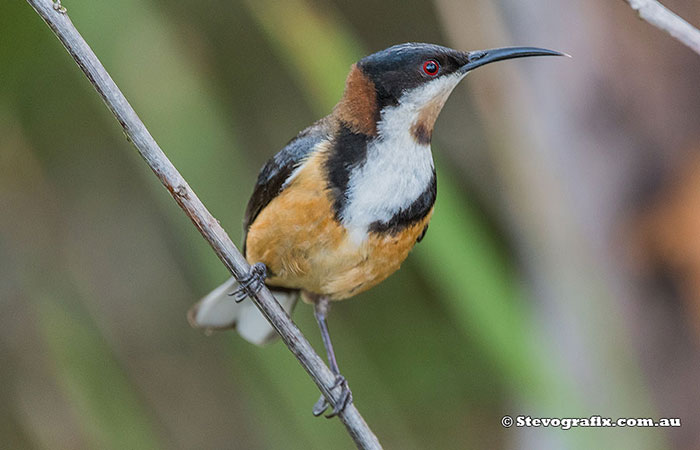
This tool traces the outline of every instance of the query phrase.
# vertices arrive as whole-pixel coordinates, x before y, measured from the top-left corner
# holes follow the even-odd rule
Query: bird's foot
[[[339,387],[341,388],[340,395],[331,413],[325,416],[326,418],[330,418],[334,417],[344,410],[347,405],[352,402],[352,393],[344,376],[337,373],[335,382],[331,389],[333,390]],[[318,417],[326,411],[330,405],[325,396],[321,395],[319,399],[315,404],[312,411],[314,416]]]
[[[261,290],[264,285],[264,282],[267,276],[267,268],[265,264],[260,261],[252,266],[248,274],[240,283],[237,289],[236,289],[231,293],[229,295],[234,297],[236,302],[238,303],[244,300],[244,299],[257,293]]]

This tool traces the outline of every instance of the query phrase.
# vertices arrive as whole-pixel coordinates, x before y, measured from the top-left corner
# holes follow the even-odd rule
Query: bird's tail
[[[230,294],[234,291],[238,284],[235,278],[231,278],[214,290],[193,306],[188,313],[188,320],[193,327],[211,330],[218,330],[235,328],[242,337],[253,344],[261,345],[270,342],[278,335],[258,309],[248,297],[238,304]],[[283,308],[290,316],[299,296],[298,291],[288,290],[277,290],[271,288],[272,293]]]

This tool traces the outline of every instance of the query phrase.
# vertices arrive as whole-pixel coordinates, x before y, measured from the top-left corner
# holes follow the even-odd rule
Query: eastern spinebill
[[[346,299],[373,287],[397,270],[415,244],[425,237],[436,197],[436,176],[430,145],[435,121],[452,90],[473,69],[494,62],[513,58],[564,54],[551,50],[528,47],[517,47],[465,52],[425,43],[406,43],[391,47],[363,58],[351,67],[342,97],[331,113],[301,132],[264,165],[261,171],[245,212],[243,254],[252,266],[249,277],[240,285],[232,278],[205,297],[190,310],[189,318],[193,326],[211,329],[235,328],[246,340],[258,344],[269,342],[277,335],[247,296],[266,284],[284,309],[290,314],[299,298],[313,304],[331,369],[336,375],[336,388],[341,386],[341,394],[330,415],[339,413],[351,399],[350,390],[337,365],[326,322],[331,301]],[[329,406],[323,395],[312,409],[315,415],[321,415]]]

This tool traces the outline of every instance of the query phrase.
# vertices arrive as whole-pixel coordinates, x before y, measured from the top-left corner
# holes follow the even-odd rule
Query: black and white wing
[[[252,195],[247,206],[244,217],[243,253],[245,257],[246,248],[245,244],[248,230],[259,214],[270,202],[274,198],[283,191],[285,182],[296,168],[300,166],[311,153],[316,145],[323,140],[329,138],[327,122],[322,119],[301,132],[293,139],[279,152],[267,162],[260,172]]]

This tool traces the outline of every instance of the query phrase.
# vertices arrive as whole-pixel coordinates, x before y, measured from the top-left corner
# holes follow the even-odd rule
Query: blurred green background
[[[330,322],[340,366],[352,388],[356,404],[386,448],[420,449],[700,448],[700,97],[698,56],[638,18],[622,1],[471,0],[323,2],[319,0],[259,1],[65,0],[68,13],[163,148],[207,206],[238,243],[243,210],[260,166],[300,130],[326,113],[340,97],[349,65],[364,55],[403,41],[425,41],[466,50],[532,44],[568,52],[573,59],[533,59],[494,64],[474,72],[453,94],[437,123],[433,144],[438,171],[438,201],[430,231],[399,272],[373,290],[334,307]],[[208,336],[189,327],[184,315],[191,304],[228,277],[224,267],[138,156],[96,93],[47,27],[24,1],[4,3],[0,19],[0,438],[1,448],[346,449],[354,447],[339,421],[313,418],[310,410],[319,393],[282,343],[258,349],[229,332]],[[683,427],[671,429],[584,429],[502,428],[501,416],[682,418]],[[323,351],[310,307],[301,305],[293,317],[314,345]],[[700,5],[690,0],[664,2],[694,24],[700,23]]]

